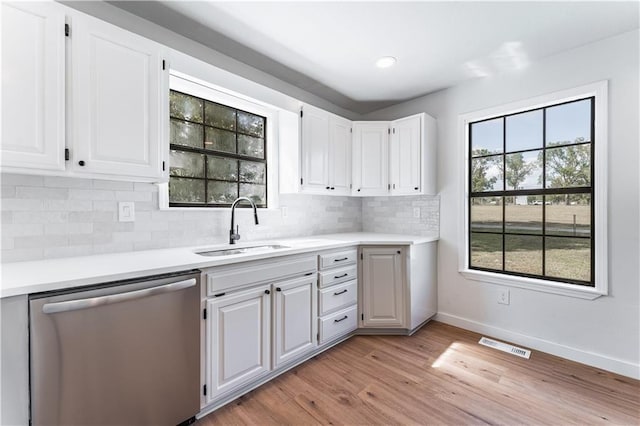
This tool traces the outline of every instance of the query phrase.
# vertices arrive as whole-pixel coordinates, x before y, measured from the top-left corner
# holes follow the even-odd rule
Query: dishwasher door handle
[[[44,304],[42,308],[43,313],[50,314],[73,311],[127,301],[180,290],[196,285],[196,278],[191,279],[154,287],[122,293],[91,298]]]

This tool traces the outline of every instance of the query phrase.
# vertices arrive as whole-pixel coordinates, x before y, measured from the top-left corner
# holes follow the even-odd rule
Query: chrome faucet
[[[252,200],[246,197],[239,197],[232,203],[231,208],[231,226],[230,231],[229,244],[235,244],[236,240],[240,240],[239,227],[236,228],[234,233],[235,217],[235,208],[241,201],[245,201],[249,202],[253,209],[254,215],[255,225],[259,224],[256,205]]]

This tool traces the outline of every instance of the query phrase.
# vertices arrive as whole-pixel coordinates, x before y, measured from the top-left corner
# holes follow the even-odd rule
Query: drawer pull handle
[[[338,262],[346,260],[348,260],[348,257],[343,257],[345,258],[335,259],[334,258],[334,262]]]
[[[348,273],[344,273],[344,274],[338,276],[334,276],[334,279],[337,279],[342,278],[348,276]]]
[[[306,276],[310,276],[314,274],[313,272],[311,272],[303,274]]]
[[[335,319],[334,322],[337,323],[342,321],[348,318],[348,317],[346,314],[343,318],[339,319]]]
[[[339,292],[334,292],[334,296],[335,294],[336,296],[347,292],[349,290],[345,289]]]

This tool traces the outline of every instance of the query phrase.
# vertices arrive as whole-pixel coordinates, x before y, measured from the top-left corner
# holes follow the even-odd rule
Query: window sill
[[[465,278],[486,283],[506,286],[526,289],[536,291],[561,295],[571,297],[589,300],[593,300],[602,296],[607,295],[607,292],[593,287],[581,287],[571,284],[565,284],[530,278],[510,276],[488,272],[465,269],[459,271]]]

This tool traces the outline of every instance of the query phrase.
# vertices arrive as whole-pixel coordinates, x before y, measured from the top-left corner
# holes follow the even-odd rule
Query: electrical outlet
[[[420,218],[421,214],[421,212],[420,207],[414,207],[413,210],[413,217],[416,218]]]
[[[286,206],[282,206],[281,209],[281,214],[283,218],[286,218],[288,215],[288,210]]]
[[[118,202],[118,218],[119,222],[131,222],[135,221],[135,202]]]
[[[509,289],[500,289],[498,295],[498,303],[500,304],[509,305],[510,303],[510,293]]]

